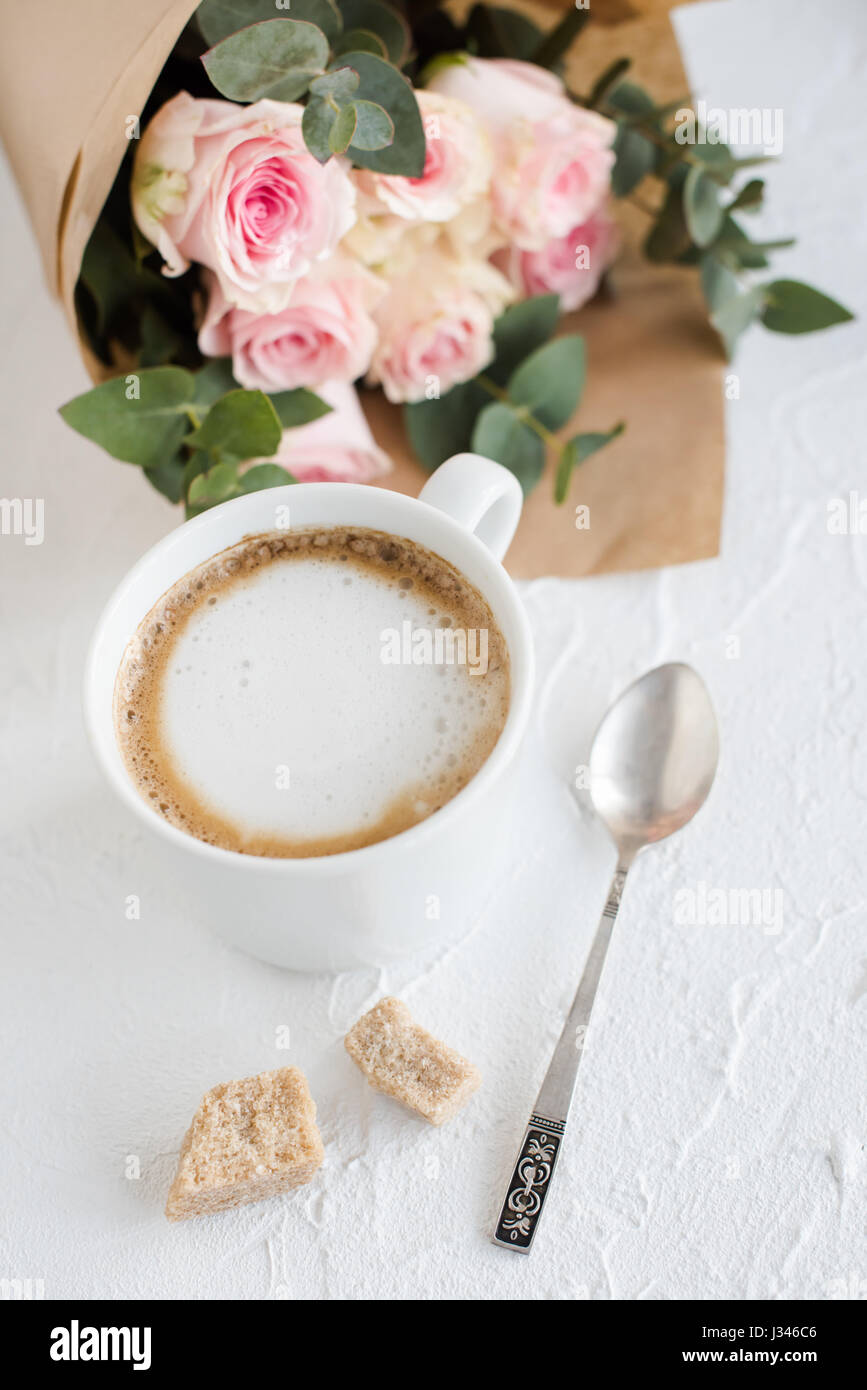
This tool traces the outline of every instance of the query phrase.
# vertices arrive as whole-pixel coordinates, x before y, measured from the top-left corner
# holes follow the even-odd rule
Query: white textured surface
[[[753,332],[739,354],[740,399],[730,404],[727,506],[722,560],[673,571],[572,583],[538,581],[525,590],[540,655],[539,717],[525,753],[522,805],[508,869],[486,916],[461,947],[383,974],[304,979],[223,950],[190,915],[176,884],[156,881],[147,841],[103,786],[85,743],[78,707],[83,652],[100,605],[130,562],[173,523],[167,507],[137,476],[66,431],[52,409],[85,385],[58,309],[44,295],[24,218],[3,182],[2,494],[45,497],[45,544],[2,538],[2,613],[3,1108],[1,1277],[44,1278],[46,1296],[373,1298],[668,1298],[864,1296],[865,1110],[867,737],[864,732],[866,538],[828,535],[827,500],[863,486],[867,349],[867,159],[862,135],[867,23],[861,0],[698,6],[679,21],[696,93],[718,104],[785,108],[785,159],[767,173],[773,194],[760,230],[801,238],[775,265],[839,295],[861,314],[855,325],[799,341]],[[490,1247],[485,1235],[604,898],[611,852],[572,801],[565,782],[585,750],[585,734],[616,689],[644,668],[670,657],[690,659],[708,679],[721,713],[725,758],[709,807],[686,833],[638,863],[627,891],[555,1189],[530,1261]],[[200,1094],[215,1082],[291,1061],[305,1068],[318,1103],[328,1159],[318,1180],[286,1201],[170,1228],[161,1213],[176,1149]],[[341,1049],[344,1029],[385,990],[402,995],[424,1023],[481,1065],[485,1087],[456,1123],[437,1133],[370,1092]],[[713,887],[781,890],[783,929],[676,925],[674,893],[702,881]],[[126,1156],[139,1155],[141,1180],[124,1178]],[[124,916],[130,894],[141,897],[141,921]],[[288,1052],[274,1045],[281,1024],[292,1030]]]

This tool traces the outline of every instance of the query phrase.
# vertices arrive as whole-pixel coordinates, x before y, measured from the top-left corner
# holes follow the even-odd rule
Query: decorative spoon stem
[[[492,1240],[498,1244],[525,1254],[529,1252],[545,1202],[560,1149],[595,998],[628,872],[628,866],[620,861],[617,867],[578,988],[528,1123]]]

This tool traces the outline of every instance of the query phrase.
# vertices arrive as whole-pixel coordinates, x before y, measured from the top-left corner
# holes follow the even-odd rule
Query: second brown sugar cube
[[[360,1018],[345,1037],[345,1048],[375,1089],[399,1101],[437,1126],[451,1118],[481,1085],[481,1075],[470,1062],[417,1024],[406,1005],[396,998],[386,997]]]

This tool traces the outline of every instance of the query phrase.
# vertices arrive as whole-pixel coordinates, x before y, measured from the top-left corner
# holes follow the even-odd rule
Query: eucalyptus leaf
[[[538,482],[544,469],[545,450],[543,441],[508,404],[495,401],[486,406],[478,418],[472,435],[471,448],[475,452],[492,459],[508,469],[517,477],[525,494],[529,493]]]
[[[241,461],[258,457],[268,457],[277,452],[282,436],[282,427],[273,404],[264,392],[237,389],[220,398],[210,409],[201,426],[190,435],[187,441],[191,447],[209,452],[221,462],[228,460]]]
[[[430,471],[453,455],[469,449],[476,420],[480,412],[490,401],[490,395],[473,380],[456,386],[440,398],[411,403],[404,406],[404,421],[411,446],[423,466]]]
[[[493,335],[495,357],[484,373],[498,384],[503,386],[521,361],[552,337],[557,325],[560,310],[559,297],[555,294],[546,294],[531,297],[508,307],[495,321]]]
[[[203,55],[202,60],[211,82],[222,95],[236,102],[254,102],[263,98],[292,102],[305,93],[312,77],[324,69],[330,58],[330,46],[322,30],[307,22],[280,18],[256,23],[229,36]]]
[[[424,128],[415,95],[409,83],[396,67],[371,53],[356,51],[341,55],[334,67],[350,66],[358,73],[360,81],[355,100],[371,102],[383,108],[391,119],[395,132],[394,142],[386,148],[368,151],[353,148],[353,163],[378,172],[419,178],[424,170],[426,147]]]
[[[333,43],[341,33],[343,21],[335,0],[291,0],[283,7],[278,7],[274,0],[202,0],[195,13],[200,32],[211,47],[239,30],[255,23],[270,20],[280,16],[314,23]]]
[[[470,13],[466,28],[466,37],[473,41],[478,55],[485,58],[507,58],[531,62],[546,37],[538,26],[526,16],[513,9],[485,4],[476,4]]]
[[[330,135],[338,114],[331,102],[325,98],[311,95],[306,102],[302,118],[302,133],[307,149],[323,165],[332,155]]]
[[[335,56],[339,56],[345,52],[356,51],[371,52],[388,60],[388,51],[385,41],[378,35],[370,31],[362,29],[346,30],[333,45],[333,52]]]
[[[310,84],[310,92],[317,97],[331,98],[340,105],[347,103],[353,99],[359,86],[359,76],[350,66],[334,68],[313,79]]]
[[[59,413],[67,424],[81,434],[97,443],[116,459],[155,470],[176,455],[189,427],[189,414],[194,396],[194,382],[192,374],[178,367],[160,366],[117,377],[104,382],[62,406]]]
[[[735,210],[755,210],[761,206],[764,193],[764,181],[760,179],[751,179],[738,193],[729,205],[727,210],[729,213]]]
[[[312,391],[306,388],[297,388],[270,395],[269,398],[283,429],[299,427],[312,422],[331,412],[332,407]]]
[[[369,151],[383,149],[392,144],[395,136],[395,129],[391,118],[382,106],[376,103],[364,100],[357,100],[353,105],[356,121],[354,133],[351,140],[352,153],[358,150]]]
[[[101,334],[106,333],[116,319],[133,298],[146,296],[148,302],[163,306],[171,301],[171,290],[164,277],[141,265],[105,219],[99,219],[85,249],[80,272],[82,282],[92,299],[96,313],[96,329]],[[148,243],[148,252],[153,249]]]
[[[838,324],[853,320],[853,314],[838,302],[805,283],[787,279],[774,281],[764,286],[764,305],[761,317],[765,327],[775,332],[797,334],[817,331]]]
[[[720,204],[717,184],[699,166],[692,166],[689,171],[684,184],[683,199],[685,221],[692,240],[700,247],[706,247],[714,241],[723,224],[724,212]]]
[[[239,388],[239,383],[234,379],[231,357],[211,358],[195,374],[194,397],[197,405],[209,406],[229,392]]]
[[[733,357],[737,342],[742,333],[755,321],[760,314],[764,303],[764,291],[759,287],[754,287],[724,301],[711,315],[711,322],[723,341],[728,359]]]
[[[354,137],[357,123],[356,110],[353,103],[345,106],[336,114],[328,136],[329,148],[332,154],[341,155],[345,153]]]
[[[153,487],[168,499],[171,503],[176,504],[182,500],[184,495],[184,465],[180,456],[171,457],[152,467],[144,469],[145,475]]]
[[[736,297],[740,292],[740,286],[737,276],[716,256],[711,252],[704,252],[700,262],[700,279],[705,300],[710,310],[715,311],[730,299]]]
[[[590,432],[579,434],[565,444],[562,450],[555,480],[555,502],[561,504],[565,501],[574,468],[605,447],[624,432],[625,424],[621,422],[607,432]]]
[[[378,0],[340,0],[340,8],[345,30],[360,30],[376,35],[383,41],[389,60],[397,65],[402,64],[408,53],[410,45],[410,33],[405,21],[394,9]]]
[[[616,197],[623,197],[632,192],[645,177],[656,167],[657,151],[653,143],[638,131],[625,124],[619,124],[613,147],[615,162],[611,177],[612,194]]]
[[[283,467],[273,463],[263,463],[248,469],[240,478],[238,486],[241,494],[267,489],[292,483],[298,481]]]
[[[237,463],[222,462],[214,465],[211,469],[196,476],[191,483],[187,495],[187,513],[191,516],[238,495],[239,481]]]
[[[510,401],[525,407],[549,430],[559,429],[570,418],[578,404],[583,390],[586,373],[586,357],[584,341],[580,335],[571,334],[559,337],[537,349],[519,366],[509,379],[507,389]]]
[[[147,300],[142,308],[139,319],[139,344],[138,363],[144,369],[169,363],[178,356],[183,344],[180,336],[158,310],[152,302]]]
[[[659,263],[674,262],[691,248],[690,234],[685,221],[682,193],[678,187],[674,186],[669,189],[659,214],[644,243],[645,255],[652,261]]]

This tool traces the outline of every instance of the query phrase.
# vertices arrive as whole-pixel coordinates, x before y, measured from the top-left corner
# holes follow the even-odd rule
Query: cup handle
[[[419,494],[419,499],[441,510],[478,537],[500,561],[514,536],[521,513],[523,498],[521,486],[514,474],[493,460],[473,453],[461,453],[447,460],[436,469]]]

